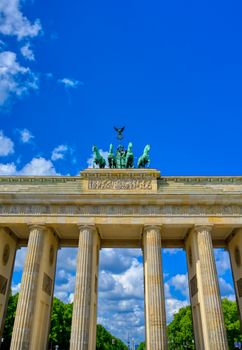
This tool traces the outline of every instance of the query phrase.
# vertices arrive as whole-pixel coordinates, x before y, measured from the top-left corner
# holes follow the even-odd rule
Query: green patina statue
[[[150,145],[146,145],[144,149],[143,155],[139,158],[138,163],[138,168],[145,168],[146,166],[149,167],[150,161],[149,153],[150,149]]]
[[[113,152],[113,144],[110,144],[110,147],[108,155],[108,160],[109,168],[116,168],[116,160],[115,156]]]
[[[97,147],[97,146],[94,145],[92,149],[92,150],[94,154],[93,167],[95,167],[95,164],[99,166],[99,168],[105,168],[106,164],[106,162],[104,158],[105,157],[102,157]]]
[[[107,159],[109,168],[112,169],[123,169],[134,168],[134,155],[132,149],[132,143],[130,142],[126,151],[124,146],[120,144],[117,149],[114,155],[114,148],[112,143],[110,146]],[[93,168],[96,164],[100,168],[106,168],[106,162],[104,158],[100,153],[97,147],[94,145],[92,149],[93,153]],[[142,168],[149,167],[150,161],[149,153],[150,149],[150,145],[146,145],[146,146],[142,155],[138,160],[137,168]],[[124,137],[122,134],[125,128],[125,127],[121,128],[115,128],[118,134],[116,139],[120,140]]]
[[[126,166],[124,167],[129,168],[133,168],[134,166],[134,155],[132,151],[132,143],[130,142],[128,146],[127,152],[126,155],[126,164],[125,164]]]

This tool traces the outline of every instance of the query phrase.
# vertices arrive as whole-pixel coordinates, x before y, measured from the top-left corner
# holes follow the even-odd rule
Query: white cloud
[[[173,286],[176,291],[178,291],[184,296],[188,299],[189,297],[188,277],[188,275],[186,274],[178,274],[174,276],[167,282],[169,286]]]
[[[12,284],[11,288],[12,292],[13,296],[14,295],[20,291],[21,283],[17,283],[19,284]]]
[[[167,254],[174,255],[181,252],[183,250],[180,248],[167,248],[163,249],[164,254]]]
[[[78,87],[78,86],[83,84],[83,83],[77,80],[66,78],[62,78],[64,79],[59,79],[58,81],[59,83],[64,85],[67,88],[74,88]]]
[[[119,274],[129,269],[132,264],[134,258],[140,256],[141,256],[141,250],[139,249],[123,249],[105,248],[107,249],[102,249],[100,255],[100,270],[103,270],[111,272],[115,274]]]
[[[25,45],[20,48],[22,49],[20,49],[23,56],[25,58],[28,60],[33,61],[35,60],[35,57],[33,52],[31,48],[30,49],[30,45],[31,44],[27,43]]]
[[[9,98],[14,97],[20,97],[26,94],[31,90],[36,90],[38,87],[38,79],[36,75],[28,68],[22,66],[17,62],[16,53],[9,51],[5,51],[0,53],[0,106],[5,104]]]
[[[69,150],[69,149],[67,145],[60,145],[58,146],[52,151],[51,160],[54,161],[61,159],[62,159],[66,156],[65,155]]]
[[[14,271],[21,271],[23,269],[24,263],[26,257],[27,249],[26,247],[22,247],[22,248],[17,250],[16,255],[15,262]]]
[[[41,29],[41,25],[39,20],[37,18],[33,24],[25,17],[21,11],[20,6],[20,0],[0,0],[0,33],[5,35],[16,36],[18,40],[29,37],[35,37],[40,33]]]
[[[166,315],[167,321],[169,324],[172,320],[174,316],[174,314],[178,312],[180,308],[184,307],[190,304],[185,299],[185,301],[174,298],[169,298],[167,299],[166,300]]]
[[[219,278],[219,285],[222,298],[223,297],[227,297],[225,296],[230,295],[234,293],[234,289],[231,285],[231,284],[226,281],[225,280],[224,278],[220,277]]]
[[[0,156],[7,156],[14,153],[14,144],[12,140],[4,135],[3,133],[4,132],[0,130]],[[1,81],[0,83],[1,85]]]
[[[105,159],[106,163],[106,168],[108,164],[108,153],[109,153],[108,151],[104,151],[101,149],[100,148],[99,152],[101,156]],[[98,167],[93,163],[94,161],[94,155],[92,155],[87,161],[87,167],[89,168]]]
[[[49,160],[42,157],[38,157],[40,158],[34,158],[22,168],[23,169],[19,171],[19,175],[37,175],[41,176],[48,175],[58,175],[54,167],[53,163]]]
[[[216,263],[216,265],[218,272],[219,275],[224,275],[226,272],[227,271],[231,269],[229,255],[228,251],[226,251],[222,249],[215,249],[214,251]]]
[[[32,139],[35,137],[33,135],[28,129],[24,128],[26,129],[19,130],[20,135],[20,139],[22,143],[29,143],[31,140]]]
[[[0,163],[0,175],[7,175],[11,176],[12,175],[16,175],[17,173],[16,165],[13,163],[8,163],[6,164]]]

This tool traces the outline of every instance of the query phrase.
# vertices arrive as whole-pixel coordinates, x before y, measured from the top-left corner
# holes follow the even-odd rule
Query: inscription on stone
[[[192,279],[190,281],[191,297],[192,297],[197,294],[198,290],[197,283],[197,278],[195,274]]]
[[[239,297],[242,297],[242,278],[240,278],[237,282],[238,293]]]
[[[95,180],[89,180],[88,183],[88,189],[93,190],[152,190],[152,182],[151,180],[141,179],[106,179],[100,180],[102,179],[99,179]]]
[[[52,280],[45,272],[44,274],[43,281],[42,290],[47,294],[50,296],[51,296],[52,292]]]
[[[0,294],[5,295],[7,288],[8,279],[1,275],[0,276]]]

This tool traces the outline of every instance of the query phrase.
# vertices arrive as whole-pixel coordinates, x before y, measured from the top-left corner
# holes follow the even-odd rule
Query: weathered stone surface
[[[147,350],[163,350],[167,349],[166,320],[164,290],[161,253],[161,235],[160,228],[156,226],[147,226],[144,230],[143,246],[144,248],[144,272],[145,290],[146,334],[146,344]]]
[[[194,332],[195,332],[196,348],[200,349],[227,350],[228,348],[226,332],[225,328],[220,294],[217,274],[211,236],[212,226],[203,226],[199,225],[194,227],[187,238],[186,245],[187,255],[190,286],[190,295],[193,314]]]

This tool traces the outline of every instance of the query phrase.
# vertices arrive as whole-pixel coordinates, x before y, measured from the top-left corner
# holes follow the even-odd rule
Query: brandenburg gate
[[[106,169],[88,169],[81,172],[79,176],[37,177],[0,177],[0,312],[1,332],[3,329],[16,251],[19,247],[27,246],[27,254],[22,276],[21,287],[12,337],[11,350],[45,350],[47,345],[58,249],[62,247],[78,247],[78,256],[76,266],[76,280],[70,346],[71,350],[95,350],[99,253],[102,247],[123,247],[142,248],[144,261],[144,279],[146,342],[148,350],[160,350],[167,349],[166,319],[161,252],[162,247],[180,247],[186,249],[190,293],[196,349],[217,350],[228,349],[213,248],[218,246],[229,250],[240,317],[242,312],[242,177],[162,177],[159,171],[152,169]]]

